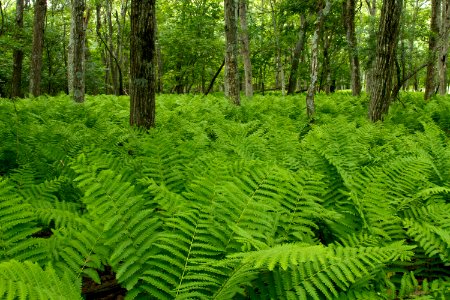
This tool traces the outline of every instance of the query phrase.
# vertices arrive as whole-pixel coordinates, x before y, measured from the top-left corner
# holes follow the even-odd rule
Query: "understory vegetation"
[[[85,104],[75,104],[68,96],[0,101],[0,299],[83,299],[82,284],[88,278],[100,283],[102,271],[111,270],[121,287],[127,290],[125,299],[450,299],[450,98],[436,98],[425,104],[422,94],[404,94],[391,108],[389,116],[383,123],[372,124],[367,119],[367,99],[338,93],[331,96],[317,95],[317,118],[311,125],[305,117],[304,96],[281,97],[276,95],[256,96],[237,107],[220,95],[202,96],[161,95],[157,99],[156,128],[146,131],[129,127],[129,98],[113,96],[88,96]]]

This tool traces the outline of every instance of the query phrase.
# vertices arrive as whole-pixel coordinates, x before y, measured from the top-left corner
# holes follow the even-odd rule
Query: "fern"
[[[43,269],[39,265],[28,262],[20,262],[13,260],[0,263],[0,297],[7,299],[75,299],[82,299],[80,295],[81,284],[81,280],[74,280],[68,276],[59,277],[51,265]]]

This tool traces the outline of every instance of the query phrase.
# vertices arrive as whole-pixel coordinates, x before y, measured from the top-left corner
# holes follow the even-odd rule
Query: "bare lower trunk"
[[[43,48],[44,40],[45,18],[47,7],[47,0],[37,0],[35,3],[34,13],[33,34],[32,55],[31,59],[30,78],[30,84],[29,89],[30,93],[34,96],[39,96],[41,92],[40,87],[41,80],[42,60]]]
[[[440,53],[438,62],[439,76],[439,91],[440,95],[447,95],[447,60],[448,50],[449,36],[450,14],[450,0],[446,0],[441,4],[443,4],[442,8],[441,35],[440,33],[441,38]]]
[[[355,6],[356,0],[347,0],[343,5],[344,17],[344,21],[346,32],[346,37],[350,63],[351,75],[351,80],[352,96],[359,96],[361,92],[361,86],[360,71],[359,58],[357,48],[357,43],[355,25]]]
[[[319,60],[318,62],[319,42],[319,36],[321,32],[325,17],[328,13],[331,5],[329,0],[327,0],[324,8],[322,1],[318,5],[320,9],[318,13],[314,34],[312,38],[311,53],[311,64],[310,83],[307,92],[306,98],[306,102],[307,116],[311,119],[313,119],[315,114],[315,104],[314,102],[315,88],[318,78]]]
[[[292,61],[290,74],[289,78],[288,89],[287,93],[290,94],[294,94],[296,89],[298,74],[298,70],[301,53],[302,53],[304,48],[305,42],[306,27],[307,25],[306,19],[304,15],[300,15],[300,24],[301,22],[299,33],[299,37],[294,50]]]
[[[107,36],[106,34],[109,51],[108,50],[109,56],[109,65],[110,75],[111,81],[112,91],[115,95],[119,95],[118,76],[117,68],[115,60],[117,60],[116,50],[113,42],[113,38],[114,32],[113,33],[112,14],[112,0],[108,0],[106,4],[106,20],[108,31]]]
[[[244,67],[244,71],[245,93],[247,97],[253,97],[253,91],[252,66],[250,58],[250,53],[249,38],[247,20],[247,0],[239,0],[239,12],[241,31],[241,41],[242,47],[241,51],[243,59]]]
[[[18,47],[13,50],[13,68],[12,81],[11,94],[11,98],[22,97],[21,89],[22,79],[22,74],[23,60],[24,54],[22,49]],[[16,21],[15,19],[17,30],[17,38],[18,40],[23,28],[23,20],[24,4],[24,0],[17,0],[16,3]]]
[[[155,0],[132,0],[131,5],[131,35],[130,40],[131,44],[130,49],[130,125],[147,128],[154,127],[155,123],[155,94],[156,90],[155,75],[155,58],[156,54],[155,43],[156,35],[155,37],[156,27]]]
[[[376,39],[376,34],[375,30],[376,26],[377,2],[377,0],[366,0],[367,7],[370,15],[370,18],[371,28],[375,28],[369,32],[369,39],[374,40]],[[369,64],[367,69],[365,79],[366,77],[366,93],[369,94],[371,93],[371,88],[373,85],[373,79],[375,64],[375,60],[372,54],[369,57]]]
[[[236,5],[234,0],[225,0],[224,4],[225,14],[225,27],[226,49],[225,61],[226,71],[225,77],[226,82],[226,86],[228,89],[228,96],[233,103],[240,106],[239,76],[237,57],[237,41],[238,43],[237,34]]]
[[[393,70],[395,59],[395,53],[399,30],[399,24],[402,8],[402,0],[384,0],[382,8],[380,22],[378,33],[375,66],[373,77],[373,85],[371,89],[371,99],[369,109],[369,119],[374,122],[382,119],[387,112],[391,101],[392,80]]]
[[[85,88],[85,36],[86,26],[84,17],[85,5],[86,5],[84,0],[72,0],[72,13],[71,36],[70,38],[71,42],[71,46],[69,49],[69,91],[75,102],[84,102]]]
[[[432,0],[431,3],[432,8],[431,9],[432,12],[430,24],[429,50],[428,63],[426,80],[425,85],[425,92],[424,96],[425,100],[429,100],[436,90],[437,84],[437,63],[438,53],[439,31],[439,24],[440,12],[441,0]]]

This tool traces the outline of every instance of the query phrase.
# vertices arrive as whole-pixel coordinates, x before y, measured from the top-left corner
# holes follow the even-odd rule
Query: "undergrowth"
[[[395,103],[384,123],[371,124],[366,120],[366,99],[337,94],[317,97],[317,117],[314,123],[308,123],[302,97],[257,96],[236,108],[221,96],[158,96],[157,101],[157,126],[148,132],[128,127],[128,98],[107,96],[88,97],[85,104],[75,104],[66,96],[52,98],[42,97],[17,101],[0,100],[0,299],[82,299],[81,287],[84,276],[99,283],[101,271],[111,267],[119,284],[127,290],[126,299],[448,299],[450,295],[450,101],[446,98],[437,98],[425,104],[420,95],[404,94],[401,102]]]

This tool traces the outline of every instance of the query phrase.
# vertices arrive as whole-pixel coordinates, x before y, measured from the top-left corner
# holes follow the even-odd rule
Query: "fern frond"
[[[81,289],[81,279],[74,280],[69,276],[65,276],[59,277],[55,271],[50,265],[43,269],[38,265],[27,261],[21,263],[12,259],[11,261],[0,263],[0,297],[4,299],[40,299],[44,300],[51,299],[82,299],[80,295]]]

